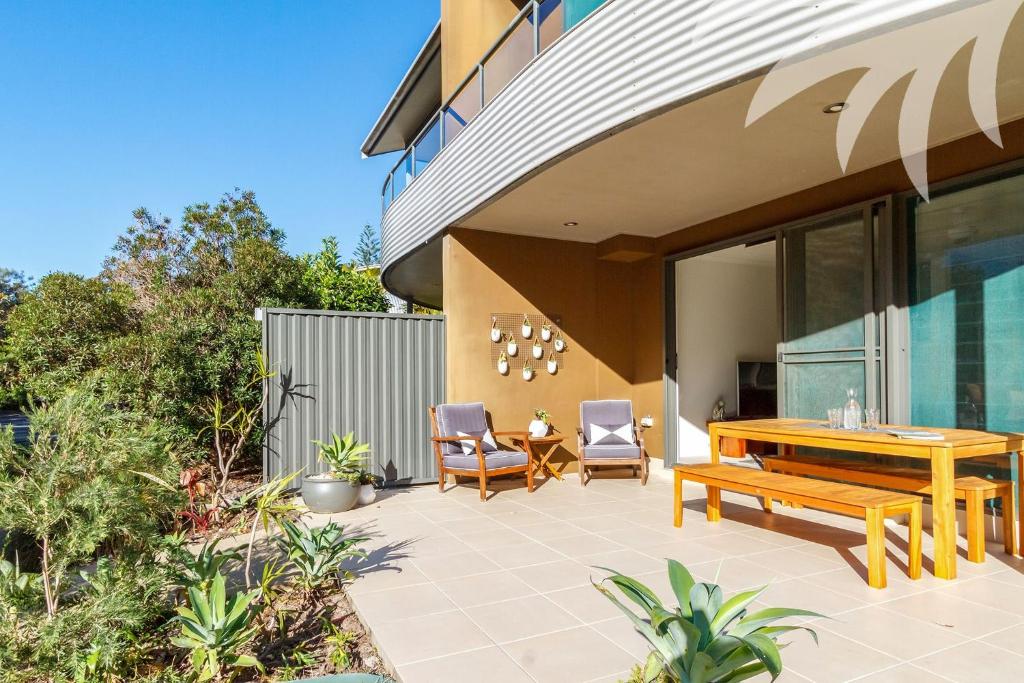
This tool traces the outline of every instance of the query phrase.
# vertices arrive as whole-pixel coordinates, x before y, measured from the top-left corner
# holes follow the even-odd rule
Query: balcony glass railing
[[[382,188],[382,210],[386,210],[394,199],[424,171],[443,148],[454,140],[459,134],[518,73],[558,38],[607,0],[535,0],[525,6],[459,86],[453,95],[430,120],[388,175]]]

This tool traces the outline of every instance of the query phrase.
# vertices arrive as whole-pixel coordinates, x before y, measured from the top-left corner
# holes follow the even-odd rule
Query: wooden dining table
[[[1019,472],[1024,464],[1024,433],[992,433],[972,430],[906,427],[883,425],[877,430],[856,430],[830,429],[826,423],[796,419],[759,419],[711,423],[708,427],[712,462],[718,464],[722,455],[729,457],[744,457],[746,441],[770,442],[792,447],[800,446],[887,456],[896,456],[929,461],[932,483],[932,506],[934,549],[934,576],[945,579],[954,579],[957,575],[956,513],[954,483],[954,466],[956,461],[986,456],[1013,453],[1017,455]],[[917,439],[894,436],[889,430],[924,431],[940,435],[935,439]],[[722,443],[734,439],[740,446],[731,453],[722,451]],[[1024,518],[1024,502],[1019,495],[1020,518]],[[1021,524],[1021,541],[1024,548],[1024,523]]]

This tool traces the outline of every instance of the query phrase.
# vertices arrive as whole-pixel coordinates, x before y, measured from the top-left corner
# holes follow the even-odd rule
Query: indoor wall
[[[648,413],[655,417],[655,427],[647,432],[647,449],[652,458],[662,458],[663,448],[662,350],[663,346],[660,259],[649,258],[635,264],[600,260],[594,244],[513,236],[483,231],[454,229],[444,238],[444,310],[447,320],[447,397],[450,402],[484,401],[496,430],[525,430],[537,407],[549,411],[555,429],[567,438],[555,459],[574,471],[580,400],[608,398],[632,399],[637,418]],[[536,376],[527,383],[517,370],[501,376],[492,361],[490,333],[492,315],[502,313],[561,319],[561,330],[567,342],[563,365],[555,376],[549,375],[540,362],[535,364]],[[529,353],[529,347],[521,342],[520,353]]]
[[[775,241],[750,247],[738,246],[676,262],[676,317],[679,448],[678,457],[683,460],[706,458],[710,450],[706,422],[710,419],[714,405],[720,399],[725,400],[726,415],[737,414],[737,361],[774,361],[778,339],[778,313],[776,293]]]

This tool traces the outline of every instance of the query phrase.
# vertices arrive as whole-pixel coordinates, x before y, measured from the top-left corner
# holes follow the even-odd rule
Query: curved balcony
[[[487,86],[487,69],[470,77],[456,95],[456,100],[476,88],[479,108],[471,122],[457,128],[454,136],[448,135],[444,109],[419,136],[417,145],[407,153],[391,186],[381,225],[383,280],[395,293],[436,305],[440,300],[440,250],[437,239],[447,227],[459,224],[546,169],[615,134],[674,109],[757,78],[811,36],[816,48],[906,23],[909,18],[964,6],[954,0],[916,0],[912,2],[818,3],[799,7],[774,0],[680,0],[655,4],[644,0],[609,0],[577,26],[537,48],[536,37],[544,25],[543,3],[529,4],[502,41],[523,41],[528,28],[539,56],[527,60],[517,73],[507,68],[507,78]]]

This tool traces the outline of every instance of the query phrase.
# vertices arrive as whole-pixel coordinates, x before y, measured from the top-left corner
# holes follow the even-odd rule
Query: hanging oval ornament
[[[558,370],[558,366],[557,362],[551,353],[547,362],[547,370],[549,374],[553,375],[557,374]]]
[[[532,348],[532,354],[534,359],[539,360],[543,359],[543,348],[539,342],[540,341],[535,341]]]
[[[540,335],[543,342],[550,342],[552,337],[552,332],[550,324],[544,324],[541,329]]]
[[[498,372],[502,375],[507,375],[509,371],[509,362],[506,354],[502,352],[498,360],[497,364],[497,368]]]
[[[508,342],[506,348],[508,356],[513,357],[517,355],[518,351],[518,345],[514,337],[510,335],[508,338]]]
[[[492,318],[492,327],[490,331],[490,338],[492,342],[496,343],[500,343],[502,339],[502,334],[500,329],[498,328],[496,318]]]
[[[531,338],[533,331],[532,325],[527,315],[524,314],[523,322],[521,328],[521,336],[525,339]]]
[[[558,336],[555,339],[554,343],[554,347],[557,352],[563,352],[566,347],[566,343],[559,332]]]
[[[531,365],[528,363],[522,368],[522,376],[525,381],[530,381],[533,377],[533,370]]]

